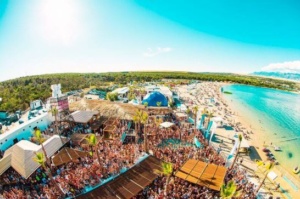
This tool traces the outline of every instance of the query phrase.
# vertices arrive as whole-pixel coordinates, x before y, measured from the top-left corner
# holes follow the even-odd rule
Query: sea
[[[273,152],[278,162],[285,168],[291,170],[295,167],[300,165],[300,94],[273,89],[252,86],[232,84],[234,85],[223,86],[223,91],[228,91],[233,93],[231,94],[223,94],[226,99],[232,101],[240,111],[241,116],[248,120],[249,123],[255,128],[263,132],[260,136]],[[280,152],[275,152],[271,146],[271,142],[273,147],[275,145],[281,147],[282,151]]]

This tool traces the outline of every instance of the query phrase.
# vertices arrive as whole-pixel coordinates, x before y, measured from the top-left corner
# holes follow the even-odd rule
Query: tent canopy
[[[164,122],[160,124],[160,127],[163,128],[169,128],[173,126],[174,124],[175,123],[168,122]]]
[[[11,156],[11,161],[7,161],[6,162],[5,168],[9,169],[9,166],[12,166],[20,175],[26,179],[37,169],[40,165],[33,160],[33,156],[34,157],[36,152],[43,152],[42,149],[41,145],[38,145],[26,140],[22,140],[16,144],[9,149],[5,152],[4,157],[9,156]],[[60,148],[64,145],[63,144],[59,136],[58,135],[54,135],[43,143],[47,156],[50,157]],[[9,160],[9,158],[5,159]],[[0,171],[3,172],[5,171]]]
[[[149,107],[150,106],[156,106],[154,107],[158,106],[157,103],[158,102],[160,102],[162,107],[166,107],[168,106],[168,102],[167,98],[161,93],[156,91],[148,94],[147,94],[142,102],[142,104],[146,103],[147,101]]]
[[[208,164],[204,162],[198,160],[190,159],[176,172],[175,176],[190,182],[198,185],[207,187],[214,190],[219,191],[223,183],[226,173],[226,168],[222,166],[220,166],[213,164]]]
[[[53,164],[56,166],[57,166],[73,161],[77,160],[80,157],[84,157],[88,155],[88,152],[82,151],[77,150],[66,147],[67,148],[64,148],[55,155],[52,159]]]

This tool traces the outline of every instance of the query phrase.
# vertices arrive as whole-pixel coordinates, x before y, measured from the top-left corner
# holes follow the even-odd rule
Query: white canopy
[[[180,118],[185,117],[183,118],[187,117],[187,114],[186,113],[176,112],[176,116]]]
[[[250,148],[250,147],[247,140],[243,137],[242,142],[241,140],[240,148]],[[234,136],[235,141],[238,142],[238,137],[236,136],[238,135]]]
[[[0,174],[4,173],[11,165],[21,176],[23,176],[26,180],[40,165],[33,160],[34,155],[35,157],[35,152],[42,152],[42,148],[41,145],[38,145],[26,140],[22,140],[10,148],[6,151],[5,150],[4,158],[1,159],[0,164],[1,168],[0,170]],[[58,149],[62,147],[63,143],[62,143],[60,138],[58,135],[54,135],[43,143],[46,152],[48,157],[51,157]]]
[[[163,128],[168,128],[174,125],[174,123],[168,122],[164,122],[160,124],[160,127]]]
[[[211,118],[212,121],[219,122],[223,121],[222,117],[216,116],[218,117],[215,117]]]
[[[181,104],[178,108],[179,109],[182,111],[186,111],[187,109],[186,105],[185,104]]]
[[[269,179],[274,180],[277,178],[277,174],[275,172],[271,171],[270,171],[267,176],[268,176]]]

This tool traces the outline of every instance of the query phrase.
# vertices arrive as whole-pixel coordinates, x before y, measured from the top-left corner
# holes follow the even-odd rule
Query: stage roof
[[[161,170],[161,160],[158,159],[152,156],[149,156],[144,160],[133,167],[124,173],[119,175],[119,176],[103,185],[85,194],[80,195],[75,198],[78,199],[83,199],[87,198],[92,199],[108,199],[106,198],[113,199],[129,199],[133,197],[143,190],[147,186],[152,183],[157,176],[153,170],[156,169]]]
[[[210,164],[198,160],[190,159],[176,172],[175,176],[190,182],[198,185],[207,187],[214,190],[219,191],[223,183],[226,173],[226,168],[222,166],[219,166],[214,164]]]

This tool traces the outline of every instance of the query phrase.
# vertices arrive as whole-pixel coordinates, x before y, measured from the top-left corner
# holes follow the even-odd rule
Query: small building
[[[30,102],[30,109],[33,110],[42,109],[43,108],[43,104],[41,100],[37,100]]]
[[[117,93],[118,95],[118,99],[123,100],[121,99],[127,98],[129,92],[129,88],[127,87],[121,87],[123,88],[118,88],[112,91],[112,93]]]

